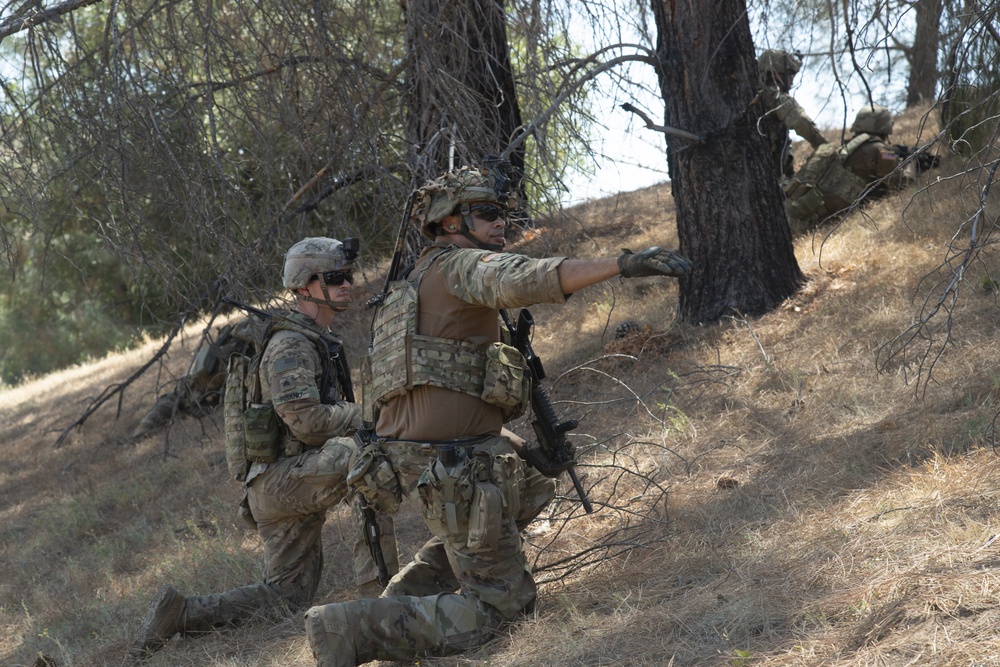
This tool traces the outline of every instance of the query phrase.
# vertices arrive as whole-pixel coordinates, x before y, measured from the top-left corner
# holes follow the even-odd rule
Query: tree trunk
[[[511,65],[503,0],[461,0],[443,3],[438,0],[407,0],[407,53],[411,60],[408,75],[406,107],[406,131],[411,153],[408,161],[418,182],[434,177],[450,168],[481,165],[486,154],[498,155],[507,145],[522,123]],[[524,173],[524,146],[512,151],[511,162],[517,176]]]
[[[410,62],[407,78],[405,124],[413,188],[448,170],[468,166],[482,166],[485,155],[499,155],[522,124],[510,57],[503,0],[458,0],[454,2],[435,0],[406,0],[406,49]],[[513,191],[524,201],[523,177],[525,150],[523,144],[510,154]],[[407,238],[408,255],[412,260],[423,244],[418,234],[411,234]]]
[[[668,136],[668,166],[677,212],[681,251],[693,261],[696,270],[680,280],[680,317],[690,323],[713,323],[729,316],[755,316],[770,311],[795,292],[804,280],[796,260],[783,204],[783,196],[774,171],[766,138],[755,130],[762,105],[751,105],[755,95],[756,61],[744,0],[722,0],[712,3],[682,3],[669,0],[651,0],[657,27],[657,54],[661,65],[660,85],[665,104],[665,124],[703,136],[701,143]]]
[[[916,4],[916,30],[913,45],[907,54],[910,68],[907,92],[907,108],[935,100],[935,90],[938,79],[937,60],[940,41],[940,25],[943,7],[943,0],[919,0]]]

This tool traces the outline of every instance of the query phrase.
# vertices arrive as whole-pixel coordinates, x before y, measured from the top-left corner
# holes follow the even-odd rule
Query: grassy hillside
[[[913,190],[879,201],[797,243],[797,256],[809,282],[798,296],[763,318],[701,328],[673,325],[677,296],[674,281],[617,281],[579,293],[564,307],[535,307],[535,348],[544,360],[558,411],[581,422],[574,434],[584,461],[578,469],[597,511],[584,514],[568,481],[561,480],[561,499],[530,529],[528,551],[543,587],[534,617],[472,655],[419,661],[421,665],[587,666],[638,665],[1000,665],[1000,469],[995,434],[1000,389],[994,249],[987,247],[965,275],[951,321],[938,316],[905,353],[888,359],[879,352],[936,302],[950,273],[940,268],[969,242],[969,229],[957,230],[977,209],[980,172],[947,179],[965,166],[948,160]],[[120,405],[106,405],[57,447],[56,438],[104,388],[127,378],[160,344],[58,373],[0,394],[0,437],[7,455],[0,471],[0,665],[33,665],[42,653],[61,666],[120,665],[153,590],[168,581],[187,594],[221,592],[259,577],[260,543],[234,522],[239,488],[226,477],[219,414],[178,420],[168,431],[131,443],[127,437],[164,383],[184,373],[203,324],[194,324],[162,365],[130,387]],[[530,253],[612,254],[622,247],[677,243],[670,187],[660,186],[580,206],[516,246]],[[146,664],[153,666],[313,665],[299,617],[276,625],[261,623],[196,638],[176,639]],[[325,602],[356,597],[348,547],[350,512],[332,511],[324,534],[327,568],[319,593]],[[425,537],[412,503],[397,521],[405,559]],[[358,307],[341,327],[355,356],[365,336],[368,315]],[[617,340],[613,330],[628,319],[639,331]],[[993,194],[983,223],[995,221],[1000,206]],[[915,120],[893,139],[914,142]]]

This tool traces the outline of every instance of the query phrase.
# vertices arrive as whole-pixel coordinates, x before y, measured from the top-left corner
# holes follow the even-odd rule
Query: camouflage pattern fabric
[[[789,128],[816,148],[827,142],[813,121],[793,97],[776,86],[765,86],[760,93],[765,112],[761,122],[771,146],[772,158],[780,176],[786,179],[792,177],[794,173],[793,157],[790,149]]]
[[[405,574],[390,582],[390,592],[413,590],[427,595],[395,595],[313,607],[306,613],[306,627],[313,653],[321,667],[355,665],[375,659],[411,660],[420,655],[445,655],[478,646],[490,639],[504,623],[516,619],[533,606],[537,592],[523,552],[517,525],[543,507],[554,487],[532,475],[502,432],[502,411],[479,398],[425,384],[392,399],[382,409],[376,432],[389,440],[382,443],[408,495],[420,497],[424,522],[433,538]],[[515,254],[466,249],[438,244],[425,250],[417,266],[442,247],[449,248],[428,272],[419,290],[420,334],[462,340],[475,336],[487,343],[500,340],[498,309],[530,305],[541,302],[562,303],[567,299],[560,288],[557,269],[563,258],[533,259]],[[477,439],[475,447],[454,447],[449,451],[412,441],[419,437],[440,442],[464,437]],[[378,376],[382,369],[373,365],[372,372]]]
[[[296,608],[310,604],[316,592],[323,565],[321,533],[327,510],[344,499],[348,492],[346,478],[351,454],[356,447],[352,438],[338,437],[329,440],[322,448],[310,450],[296,457],[289,457],[268,465],[267,471],[251,480],[247,489],[249,505],[264,546],[264,582]]]
[[[290,437],[308,446],[321,446],[329,437],[353,431],[361,425],[361,406],[341,400],[332,401],[331,397],[321,397],[320,388],[324,365],[316,344],[298,331],[282,330],[274,333],[267,342],[262,358],[260,375],[262,401],[273,403],[275,410],[290,432]],[[316,332],[317,336],[330,335],[318,329],[313,321],[303,314],[294,312],[287,317],[293,322]],[[295,444],[285,442],[285,454],[294,453],[297,448]]]
[[[562,292],[556,269],[566,258],[562,257],[534,259],[519,254],[467,249],[456,250],[445,254],[440,261],[441,272],[448,278],[451,291],[454,296],[465,303],[493,308],[508,308],[525,307],[539,303],[565,303],[566,297]]]
[[[483,547],[470,547],[470,524],[475,487],[484,483],[483,468],[493,471],[489,478],[504,492],[503,508],[515,507],[525,486],[524,465],[504,436],[494,436],[465,451],[447,466],[439,457],[402,442],[386,443],[394,466],[408,492],[416,491],[422,504],[425,524],[439,543],[421,552],[428,555],[442,548],[461,591],[421,595],[385,595],[380,598],[312,607],[306,614],[306,626],[311,646],[319,665],[357,665],[374,659],[409,660],[421,655],[445,655],[475,647],[489,640],[504,623],[515,619],[533,605],[538,590],[528,570],[515,520],[520,514],[511,515],[506,511],[492,519],[500,530],[493,544]],[[424,566],[422,575],[411,580],[416,588],[432,567]],[[431,586],[447,587],[452,584],[443,577]],[[535,484],[536,492],[544,497],[546,484]],[[404,583],[397,584],[398,574],[388,589],[397,591]],[[439,556],[434,555],[434,570],[441,571]],[[495,472],[500,470],[506,471],[501,480]]]
[[[876,197],[912,183],[916,176],[911,164],[898,171],[899,157],[894,149],[877,136],[862,133],[854,137],[846,144],[838,149],[827,146],[814,152],[786,188],[785,210],[793,234],[805,233],[826,219],[854,205],[863,197]]]
[[[458,579],[451,567],[443,541],[437,537],[431,537],[415,555],[413,561],[401,570],[392,579],[382,596],[427,596],[443,593],[455,592],[460,586]],[[523,532],[527,527],[555,497],[555,480],[546,477],[530,466],[525,466],[524,477],[521,485],[520,510],[515,520],[518,531]]]
[[[346,498],[350,490],[345,482],[352,452],[357,448],[353,439],[345,436],[360,425],[360,406],[340,400],[332,404],[322,402],[320,385],[324,366],[316,344],[300,332],[280,329],[267,341],[261,364],[261,394],[264,401],[271,401],[288,429],[284,445],[285,456],[274,463],[253,465],[245,483],[246,503],[264,547],[264,581],[215,595],[187,596],[183,632],[207,630],[287,608],[300,609],[309,605],[315,596],[323,568],[322,532],[327,510]],[[363,525],[356,528],[353,562],[360,586],[374,578],[377,571],[365,543]],[[379,516],[382,549],[392,576],[399,568],[392,517]],[[287,316],[299,326],[310,327],[325,336],[308,317],[296,312]]]
[[[357,584],[361,586],[369,586],[373,588],[377,585],[378,574],[378,566],[373,558],[364,533],[365,529],[365,522],[360,503],[354,500],[351,504],[354,514],[356,532],[354,542],[354,568]],[[375,511],[376,523],[378,527],[379,539],[383,558],[390,577],[398,573],[400,569],[397,541],[395,535],[395,524],[393,514]]]

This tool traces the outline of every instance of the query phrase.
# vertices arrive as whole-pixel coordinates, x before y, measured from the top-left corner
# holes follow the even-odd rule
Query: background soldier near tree
[[[853,137],[841,147],[826,145],[813,153],[786,188],[786,213],[793,233],[804,233],[829,217],[856,204],[862,197],[883,195],[890,190],[904,187],[914,181],[919,161],[911,160],[900,169],[902,160],[896,148],[887,142],[894,126],[891,113],[885,106],[873,105],[862,108],[857,114],[851,129]],[[925,164],[929,167],[936,163],[931,160]]]
[[[201,415],[204,410],[212,408],[219,404],[226,376],[226,364],[231,354],[240,353],[252,356],[256,350],[256,342],[251,319],[244,319],[220,328],[214,340],[206,339],[192,361],[186,375],[179,380],[172,391],[159,397],[131,434],[132,439],[139,439],[160,429],[179,414]]]
[[[411,660],[420,655],[445,655],[479,646],[494,636],[497,629],[534,606],[536,587],[527,567],[517,526],[525,483],[525,467],[516,446],[501,430],[504,423],[524,412],[530,392],[524,357],[501,341],[500,310],[543,302],[561,303],[574,292],[613,277],[678,276],[690,271],[690,261],[674,252],[657,247],[601,259],[533,258],[504,252],[507,197],[504,174],[465,168],[426,183],[415,195],[411,218],[434,243],[423,252],[408,277],[394,283],[375,318],[370,372],[364,378],[365,415],[377,424],[372,446],[390,464],[407,495],[415,491],[422,502],[424,522],[444,549],[460,590],[441,589],[421,596],[397,594],[423,565],[416,560],[393,579],[383,597],[314,607],[306,613],[306,628],[313,653],[321,667],[353,666],[377,659]]]
[[[327,510],[347,497],[350,456],[358,449],[349,435],[361,425],[361,406],[345,399],[351,398],[350,379],[342,343],[330,329],[338,313],[347,309],[351,303],[352,262],[356,254],[337,239],[307,238],[294,245],[286,255],[283,271],[283,285],[294,292],[296,301],[292,311],[272,318],[257,370],[251,365],[248,374],[254,410],[244,412],[238,396],[232,403],[227,385],[227,408],[237,407],[244,431],[230,432],[227,413],[227,459],[245,484],[241,515],[254,525],[264,545],[264,581],[220,594],[186,597],[168,585],[158,591],[136,635],[131,654],[136,659],[158,649],[175,634],[207,631],[216,627],[230,625],[270,610],[306,607],[314,600],[323,566],[321,533]],[[399,569],[391,523],[383,525],[383,551],[390,574]],[[228,443],[236,439],[241,445],[235,453]]]
[[[768,137],[774,162],[780,182],[784,183],[794,175],[794,164],[789,133],[789,129],[793,130],[801,137],[810,143],[814,149],[825,143],[825,139],[811,118],[789,93],[795,76],[801,68],[802,62],[798,56],[781,50],[766,50],[758,57],[758,69],[762,88],[759,97],[764,106],[764,113],[760,121],[760,129]]]

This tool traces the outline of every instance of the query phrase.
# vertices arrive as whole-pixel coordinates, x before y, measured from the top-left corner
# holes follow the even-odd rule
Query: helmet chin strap
[[[302,300],[326,306],[336,312],[341,312],[346,311],[349,307],[349,303],[335,302],[331,299],[326,284],[323,279],[321,274],[319,277],[321,288],[325,298],[321,300],[310,295],[300,296]]]
[[[471,233],[471,214],[461,213],[462,226],[459,234],[471,241],[474,245],[480,249],[495,252],[502,252],[504,249],[504,245],[485,243]]]

